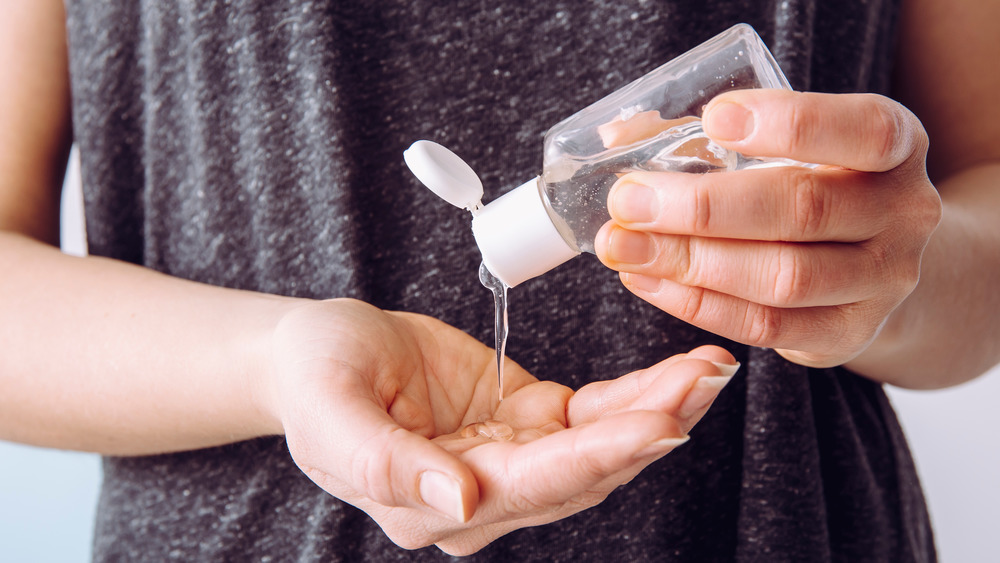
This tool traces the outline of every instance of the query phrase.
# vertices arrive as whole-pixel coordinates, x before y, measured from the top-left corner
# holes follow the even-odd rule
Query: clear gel
[[[509,441],[513,439],[514,433],[513,429],[505,423],[490,419],[485,420],[465,426],[462,430],[460,434],[463,438],[469,438],[480,437],[497,441]]]
[[[507,293],[508,287],[501,281],[495,277],[483,262],[479,269],[479,277],[482,285],[493,292],[495,308],[495,345],[497,364],[497,374],[499,394],[499,400],[502,401],[504,396],[504,368],[503,368],[508,330],[507,299]]]

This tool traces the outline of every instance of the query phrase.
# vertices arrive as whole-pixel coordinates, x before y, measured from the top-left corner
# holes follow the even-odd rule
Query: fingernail
[[[669,452],[690,440],[690,436],[685,436],[678,438],[666,438],[654,441],[635,454],[634,459],[641,459],[664,454]]]
[[[710,362],[718,368],[723,376],[731,378],[735,375],[741,366],[741,365],[738,361],[734,364],[726,364],[718,362]]]
[[[662,279],[638,274],[622,274],[623,283],[630,288],[645,293],[656,293],[660,288]]]
[[[739,141],[744,139],[752,133],[755,125],[753,113],[741,105],[731,102],[723,102],[711,107],[704,118],[703,125],[704,131],[708,136],[721,141]]]
[[[419,494],[422,501],[425,505],[450,518],[462,523],[466,522],[468,518],[462,498],[461,486],[458,482],[445,474],[435,471],[427,471],[420,475],[419,484]]]
[[[617,220],[623,222],[645,223],[654,221],[659,213],[659,208],[655,191],[651,187],[627,181],[615,187],[613,191],[611,210],[612,216]]]
[[[713,376],[703,377],[696,381],[678,410],[678,417],[682,419],[688,419],[707,407],[713,402],[720,392],[732,378],[731,376],[721,375],[723,376]]]
[[[628,264],[645,264],[650,260],[653,246],[650,237],[644,233],[619,228],[615,228],[611,232],[608,243],[607,253],[611,261]]]

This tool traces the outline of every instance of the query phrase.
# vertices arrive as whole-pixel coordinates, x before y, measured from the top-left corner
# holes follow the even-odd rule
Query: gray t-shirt
[[[418,185],[402,164],[401,152],[416,139],[433,139],[455,149],[481,174],[489,201],[540,172],[542,135],[547,127],[737,22],[748,22],[758,30],[797,89],[839,92],[887,90],[896,12],[894,0],[818,2],[808,0],[687,2],[662,0],[567,2],[407,1],[71,0],[67,2],[76,143],[81,149],[90,250],[178,276],[228,287],[316,298],[355,297],[385,308],[431,314],[492,345],[492,300],[477,278],[478,254],[465,213],[449,206]],[[771,351],[738,345],[680,322],[624,291],[614,274],[586,255],[511,291],[509,356],[538,376],[577,388],[588,382],[617,376],[702,344],[716,343],[732,351],[744,366],[684,446],[652,466],[598,507],[554,524],[513,532],[469,559],[475,561],[653,561],[933,561],[934,553],[926,509],[904,438],[880,386],[842,370],[810,370],[788,363]],[[106,459],[94,550],[96,560],[356,561],[448,559],[434,547],[409,552],[393,545],[366,515],[326,494],[297,470],[281,438],[265,438],[212,449],[151,457]]]

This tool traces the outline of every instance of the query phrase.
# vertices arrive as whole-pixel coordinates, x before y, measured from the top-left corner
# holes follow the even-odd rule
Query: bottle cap
[[[441,198],[458,207],[468,209],[473,213],[472,230],[487,268],[508,287],[513,287],[527,280],[542,274],[576,256],[581,252],[563,237],[550,215],[540,190],[540,179],[536,177],[483,207],[481,201],[483,190],[482,183],[472,168],[459,157],[441,145],[430,141],[417,141],[404,154],[405,163],[419,180]]]
[[[538,276],[578,255],[580,252],[563,237],[550,216],[540,192],[540,179],[536,177],[487,204],[473,219],[472,230],[487,268],[508,287],[513,287],[527,280]]]

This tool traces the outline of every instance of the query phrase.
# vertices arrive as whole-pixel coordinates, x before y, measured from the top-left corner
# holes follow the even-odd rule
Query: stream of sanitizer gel
[[[479,269],[479,277],[482,284],[493,293],[495,309],[495,345],[497,364],[497,376],[499,395],[499,400],[502,401],[504,396],[504,361],[506,344],[508,333],[507,294],[508,287],[491,273],[483,262]]]
[[[479,277],[482,284],[493,293],[495,308],[495,345],[497,365],[498,402],[503,401],[504,391],[504,362],[506,343],[508,333],[507,312],[507,293],[508,287],[502,281],[495,277],[483,262],[479,269]],[[511,441],[515,435],[514,431],[508,424],[493,419],[484,414],[479,417],[478,422],[466,425],[459,434],[465,438],[473,438],[478,437],[496,441]]]

